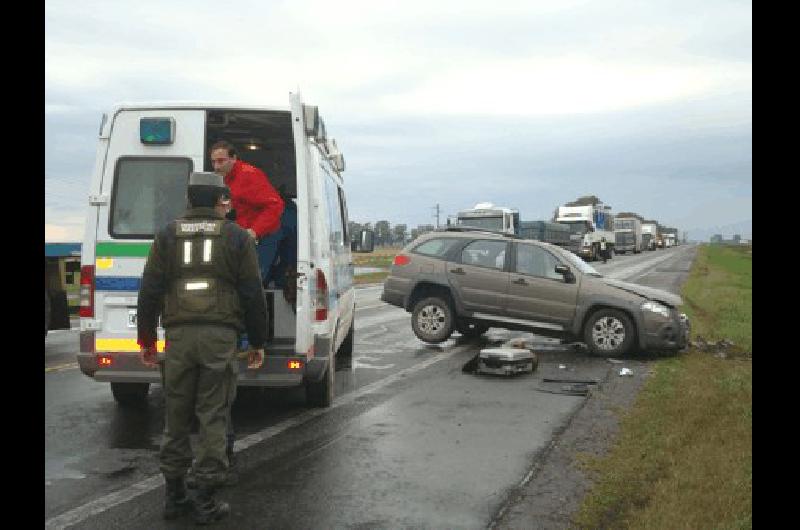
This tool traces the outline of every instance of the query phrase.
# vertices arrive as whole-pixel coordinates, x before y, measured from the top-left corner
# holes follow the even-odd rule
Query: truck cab
[[[599,203],[595,205],[565,205],[558,208],[555,221],[570,226],[571,230],[571,243],[568,248],[575,253],[588,261],[595,261],[601,258],[602,248],[602,240],[605,239],[606,257],[612,257],[615,249],[615,235],[613,229],[613,221],[614,217],[611,213],[611,207]]]
[[[477,204],[471,209],[459,211],[457,215],[455,224],[456,226],[489,230],[502,233],[519,235],[520,226],[519,213],[516,209],[504,207],[499,207],[489,202],[483,202]]]
[[[121,104],[102,118],[89,196],[81,258],[79,366],[83,373],[95,380],[110,383],[114,398],[123,405],[144,399],[151,383],[161,383],[158,370],[145,367],[139,360],[136,323],[137,297],[143,269],[155,233],[186,210],[188,175],[193,171],[213,171],[208,148],[217,140],[227,140],[236,147],[241,160],[261,168],[286,201],[293,201],[298,211],[296,276],[285,291],[267,288],[264,293],[268,307],[268,337],[262,369],[245,370],[246,361],[240,361],[238,386],[284,387],[304,385],[309,404],[328,407],[334,398],[334,356],[352,354],[355,305],[350,237],[343,177],[344,159],[334,139],[329,137],[317,107],[304,104],[299,94],[290,94],[287,106],[255,106],[187,103]],[[158,327],[158,351],[164,351],[164,330]]]

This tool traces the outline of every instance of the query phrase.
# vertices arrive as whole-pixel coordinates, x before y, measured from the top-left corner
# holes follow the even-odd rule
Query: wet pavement
[[[233,515],[219,527],[353,528],[436,527],[483,528],[490,522],[530,469],[531,462],[587,398],[541,391],[564,386],[542,381],[547,377],[605,380],[616,366],[530,334],[493,329],[482,339],[467,341],[458,336],[437,347],[426,346],[412,335],[408,313],[379,302],[380,285],[357,289],[357,328],[353,361],[337,365],[335,402],[330,409],[308,409],[302,388],[242,392],[233,409],[242,473],[240,483],[221,494],[234,505]],[[76,528],[161,528],[162,494],[156,456],[163,423],[162,393],[157,386],[152,389],[145,409],[118,409],[106,384],[97,383],[70,367],[46,371],[46,524],[52,528],[74,523]],[[481,349],[519,336],[539,341],[540,363],[536,373],[508,378],[464,373],[461,368]],[[683,253],[681,248],[620,257],[595,267],[604,274],[628,268],[649,286],[664,282],[657,267],[685,267],[688,259],[666,259]],[[62,366],[71,339],[77,352],[77,333],[66,332],[46,338],[46,368]]]

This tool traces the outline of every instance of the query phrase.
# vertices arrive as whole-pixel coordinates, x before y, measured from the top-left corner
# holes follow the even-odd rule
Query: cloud
[[[416,0],[379,2],[304,0],[244,1],[227,8],[210,1],[73,2],[49,0],[45,4],[45,184],[46,222],[60,228],[62,217],[82,216],[94,161],[100,115],[120,101],[184,100],[288,105],[288,92],[300,87],[309,103],[317,105],[347,160],[346,183],[350,215],[357,220],[387,219],[413,225],[432,221],[432,206],[437,203],[449,214],[482,200],[519,207],[527,218],[549,216],[558,204],[590,192],[621,209],[643,210],[653,216],[694,226],[739,222],[752,194],[752,6],[748,1],[712,0],[505,1],[501,2]]]

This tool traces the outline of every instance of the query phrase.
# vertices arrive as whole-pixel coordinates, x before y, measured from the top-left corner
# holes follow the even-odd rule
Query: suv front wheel
[[[454,321],[453,312],[448,301],[438,297],[428,297],[416,303],[412,312],[412,328],[416,336],[424,342],[436,344],[446,341],[452,334],[454,326]]]
[[[630,318],[624,313],[618,310],[610,309],[600,309],[591,315],[584,328],[584,341],[593,355],[622,356],[630,350],[635,338],[635,328]]]

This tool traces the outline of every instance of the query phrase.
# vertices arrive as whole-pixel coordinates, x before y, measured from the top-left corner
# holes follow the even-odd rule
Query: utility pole
[[[436,219],[436,227],[438,230],[439,226],[440,206],[438,203],[433,207],[432,207],[435,211],[436,212],[434,216]]]

